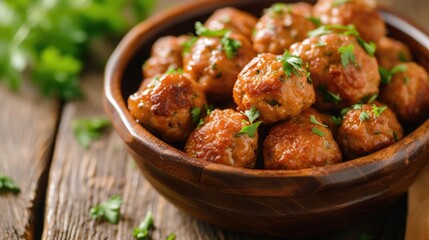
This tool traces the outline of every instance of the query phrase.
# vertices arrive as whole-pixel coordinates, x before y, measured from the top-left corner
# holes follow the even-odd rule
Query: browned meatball
[[[145,78],[149,78],[153,77],[158,74],[162,74],[166,72],[170,67],[174,69],[182,68],[182,58],[183,44],[191,37],[184,35],[177,37],[173,36],[169,36],[163,37],[157,40],[152,47],[151,56],[145,63],[143,66],[143,74]]]
[[[387,104],[398,116],[402,121],[411,122],[419,122],[426,119],[429,115],[429,83],[428,74],[424,68],[415,63],[409,62],[411,63],[404,63],[399,65],[405,68],[405,72],[400,72],[393,75],[391,82],[382,86],[380,93],[380,101]]]
[[[192,112],[193,108],[201,108],[206,102],[205,96],[203,90],[195,82],[190,80],[182,74],[173,73],[171,74],[166,74],[152,78],[151,82],[144,82],[138,92],[130,96],[128,100],[128,107],[131,114],[135,117],[137,121],[149,130],[159,135],[166,141],[171,143],[184,142],[187,138],[195,126],[192,116]]]
[[[364,40],[369,41],[377,42],[386,32],[385,24],[376,8],[377,4],[375,0],[356,0],[348,1],[326,0],[318,0],[313,9],[313,14],[317,17],[319,17],[324,24],[336,24],[345,25],[354,24]]]
[[[337,163],[342,161],[341,153],[337,144],[334,140],[331,132],[326,125],[322,126],[322,117],[313,109],[304,112],[298,116],[284,122],[280,123],[272,128],[269,133],[263,144],[264,166],[265,169],[299,169],[323,166]]]
[[[203,124],[195,129],[190,136],[186,144],[185,149],[186,153],[193,157],[211,162],[235,167],[250,168],[254,168],[256,163],[258,142],[258,135],[256,132],[253,138],[245,134],[239,134],[240,131],[244,126],[249,125],[247,118],[242,114],[230,109],[221,110],[215,109],[211,114],[204,118]]]
[[[200,37],[193,45],[188,56],[184,60],[184,71],[190,79],[193,79],[201,85],[206,93],[207,97],[214,101],[223,102],[231,100],[233,86],[241,69],[256,55],[249,40],[244,36],[240,34],[233,34],[232,32],[229,39],[238,41],[241,45],[232,56],[228,57],[222,43],[222,38],[212,37]]]
[[[365,51],[357,42],[355,37],[338,34],[329,34],[321,36],[312,37],[291,46],[291,53],[300,56],[304,62],[308,63],[309,68],[316,92],[316,106],[321,110],[338,110],[344,107],[347,107],[359,102],[363,99],[378,93],[380,80],[377,61],[374,57],[370,57]]]
[[[309,14],[305,15],[305,8],[302,4],[298,4],[296,10],[293,4],[289,5],[278,3],[266,10],[264,15],[260,19],[256,25],[253,37],[253,46],[256,51],[260,53],[268,52],[275,54],[281,54],[293,44],[293,43],[301,41],[307,38],[307,32],[316,28],[316,25],[308,19]]]
[[[227,8],[222,8],[215,11],[205,23],[205,26],[209,29],[215,30],[228,29],[234,32],[239,33],[244,35],[250,39],[252,35],[253,30],[258,20],[257,18],[250,14],[234,8],[230,7],[225,7]]]
[[[408,62],[412,60],[412,57],[409,48],[403,43],[399,41],[386,37],[382,37],[377,44],[377,49],[375,54],[378,61],[379,65],[387,69],[390,69],[402,62]]]
[[[253,106],[259,110],[262,121],[268,124],[283,120],[299,114],[304,110],[309,108],[315,101],[315,95],[313,87],[311,83],[307,78],[307,72],[305,68],[305,64],[301,64],[300,68],[296,69],[296,73],[287,74],[283,67],[285,57],[291,57],[303,61],[296,56],[288,55],[280,56],[269,53],[264,53],[259,55],[246,65],[239,75],[233,90],[233,97],[239,111],[245,111]]]
[[[372,153],[388,146],[403,138],[403,131],[401,126],[398,122],[395,115],[388,107],[376,102],[375,104],[365,104],[355,105],[346,113],[338,130],[338,142],[345,157],[351,159]]]

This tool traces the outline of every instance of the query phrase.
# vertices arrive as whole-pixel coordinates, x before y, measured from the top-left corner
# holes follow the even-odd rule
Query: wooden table
[[[172,232],[176,233],[178,239],[270,239],[262,236],[251,236],[217,228],[197,220],[183,213],[168,202],[153,189],[136,168],[128,154],[123,143],[112,129],[101,140],[96,142],[87,149],[82,148],[74,139],[71,124],[74,118],[104,116],[102,105],[102,93],[103,75],[102,70],[87,69],[82,77],[86,98],[82,101],[63,103],[59,101],[41,97],[32,85],[25,83],[20,93],[11,93],[4,85],[0,85],[0,172],[13,178],[22,189],[19,195],[0,195],[0,239],[132,239],[132,229],[138,225],[148,211],[153,212],[156,228],[153,232],[153,239],[163,239]],[[389,208],[359,221],[349,227],[327,235],[322,239],[355,239],[363,233],[382,239],[403,239],[406,227],[407,203],[420,203],[425,196],[413,197],[413,189],[421,187],[422,183],[417,182],[411,189],[409,196],[405,195]],[[115,194],[121,195],[124,200],[121,210],[122,218],[118,225],[114,225],[92,220],[88,213],[91,206],[107,199]],[[398,0],[380,0],[380,2],[391,6],[422,24],[429,22],[429,1],[425,0],[402,1]],[[157,9],[161,8],[174,1],[161,0]],[[417,210],[408,209],[408,215]],[[424,172],[429,172],[427,167]]]

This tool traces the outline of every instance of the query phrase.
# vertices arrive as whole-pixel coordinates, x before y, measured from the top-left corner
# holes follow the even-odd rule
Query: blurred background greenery
[[[89,47],[93,41],[98,41],[102,39],[118,39],[133,26],[147,17],[151,12],[157,0],[29,0],[2,0],[0,6],[0,81],[4,81],[12,90],[19,90],[24,75],[28,75],[29,79],[37,86],[43,95],[59,97],[65,101],[82,97],[82,93],[79,82],[79,76],[88,60]]]

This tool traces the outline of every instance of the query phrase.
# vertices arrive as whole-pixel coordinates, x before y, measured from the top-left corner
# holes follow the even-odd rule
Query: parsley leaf
[[[182,51],[182,55],[185,55],[190,52],[191,49],[194,44],[198,39],[198,37],[194,36],[193,35],[190,39],[182,43],[183,50]]]
[[[343,67],[346,67],[350,65],[350,63],[356,64],[356,59],[354,53],[354,46],[352,43],[347,46],[343,46],[338,49],[338,52],[341,53],[341,60]]]
[[[407,66],[402,64],[400,64],[396,66],[389,71],[389,70],[381,66],[379,66],[379,71],[381,78],[381,83],[387,84],[390,83],[394,75],[401,72],[406,72],[407,70]]]
[[[191,109],[191,113],[192,119],[194,123],[194,124],[198,124],[201,120],[201,108],[197,107],[192,107]]]
[[[228,33],[230,31],[226,29],[216,30],[211,30],[207,28],[200,22],[196,22],[195,25],[196,33],[198,36],[215,37],[222,37]]]
[[[174,67],[170,66],[165,73],[168,74],[183,74],[183,70],[184,69],[180,68],[175,69]]]
[[[360,121],[363,122],[369,119],[370,118],[369,114],[365,111],[362,111],[359,116]]]
[[[387,106],[383,106],[379,107],[374,104],[372,105],[373,109],[374,110],[372,110],[376,117],[379,117],[387,108]]]
[[[376,44],[374,42],[370,42],[368,43],[364,41],[361,37],[357,37],[358,44],[362,47],[363,47],[366,52],[373,58],[376,50]]]
[[[292,74],[292,73],[297,76],[299,77],[301,76],[301,72],[304,72],[302,68],[303,67],[303,63],[302,59],[299,56],[293,55],[288,51],[286,49],[282,57],[279,58],[279,59],[283,64],[283,69],[288,77],[290,78]]]
[[[317,125],[325,127],[328,127],[328,125],[321,123],[316,119],[314,115],[310,115],[310,122]]]
[[[334,0],[332,3],[332,7],[338,7],[345,4],[354,1],[352,0]]]
[[[172,233],[167,236],[166,240],[175,240],[176,238],[176,234]]]
[[[153,217],[151,212],[148,212],[145,217],[143,221],[140,223],[138,227],[134,228],[133,233],[133,237],[139,240],[145,240],[149,239],[150,231],[150,230],[154,228],[154,222]]]
[[[273,13],[277,14],[281,14],[288,13],[288,14],[292,13],[292,6],[290,4],[280,3],[274,3],[271,7],[265,10],[265,12]]]
[[[80,145],[86,148],[89,147],[90,143],[93,141],[98,140],[101,136],[103,128],[104,129],[109,126],[110,126],[110,122],[107,119],[103,118],[94,118],[92,119],[75,119],[72,124],[74,133],[76,139]]]
[[[258,109],[257,111],[256,107],[252,106],[250,110],[246,110],[244,113],[248,118],[250,125],[244,126],[240,131],[238,134],[239,135],[246,134],[250,137],[253,138],[255,135],[259,126],[262,122],[263,121],[254,122],[260,115]]]
[[[222,48],[225,52],[227,56],[228,59],[232,59],[236,54],[238,50],[242,45],[241,45],[240,41],[230,38],[230,32],[227,32],[222,38],[221,40]]]
[[[118,195],[114,195],[109,199],[105,202],[101,203],[101,204],[93,206],[90,210],[90,214],[91,218],[95,219],[102,218],[113,224],[117,224],[119,222],[120,214],[120,209],[122,202],[122,197]]]
[[[313,37],[325,35],[330,34],[335,32],[339,32],[342,34],[349,36],[353,36],[358,37],[359,33],[356,29],[356,27],[352,24],[345,26],[347,25],[339,25],[333,24],[331,25],[324,25],[317,28],[307,33],[308,37]]]
[[[317,135],[321,137],[325,136],[325,133],[323,131],[316,127],[313,127],[312,129],[312,133]]]
[[[332,116],[331,119],[334,124],[338,126],[340,126],[342,122],[342,117],[340,117]]]
[[[328,91],[327,87],[324,85],[319,85],[318,90],[323,96],[323,101],[329,103],[337,104],[341,102],[342,100],[341,96],[332,92]]]
[[[314,23],[314,26],[315,24],[317,28],[318,27],[322,26],[322,22],[320,18],[315,17],[311,16],[305,17],[308,18],[306,19]]]
[[[16,194],[20,192],[20,189],[16,184],[10,177],[3,175],[0,174],[0,194],[4,192],[10,191],[11,192]]]
[[[369,98],[368,103],[372,103],[378,98],[378,94],[377,93],[373,95]]]

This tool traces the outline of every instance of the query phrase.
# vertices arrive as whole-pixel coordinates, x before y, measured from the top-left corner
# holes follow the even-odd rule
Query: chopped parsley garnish
[[[379,71],[381,78],[381,83],[387,84],[390,83],[394,75],[401,72],[406,72],[407,70],[407,66],[402,64],[400,64],[396,66],[389,71],[389,70],[383,67],[379,66]]]
[[[75,119],[72,124],[74,133],[74,135],[76,139],[80,145],[86,148],[94,141],[99,139],[101,137],[103,130],[109,126],[110,126],[110,121],[104,118],[93,118],[91,119]]]
[[[340,116],[345,116],[351,109],[352,108],[343,108],[340,113],[342,115]]]
[[[331,119],[334,124],[338,126],[340,126],[342,122],[342,117],[340,117],[332,116]]]
[[[363,40],[353,24],[351,24],[346,26],[344,25],[327,25],[321,26],[318,28],[307,33],[308,37],[313,37],[325,35],[330,34],[335,32],[339,32],[344,35],[349,36],[354,36],[356,39],[359,45],[372,57],[374,56],[376,49],[376,45],[372,42],[368,43]]]
[[[325,133],[323,131],[316,127],[313,127],[312,129],[312,133],[313,133],[321,137],[325,136]]]
[[[324,102],[336,104],[340,103],[342,100],[341,96],[332,92],[328,91],[325,85],[319,85],[318,90],[319,92],[323,94],[323,98]]]
[[[373,109],[374,110],[372,110],[375,116],[378,117],[387,109],[387,106],[383,106],[379,107],[374,104],[372,105]]]
[[[201,108],[197,107],[192,107],[191,109],[191,113],[192,119],[194,123],[194,124],[198,124],[200,122],[201,118]]]
[[[352,104],[352,109],[357,110],[361,109],[363,105],[364,104],[354,104],[353,106]]]
[[[319,42],[315,44],[315,46],[320,47],[327,46],[327,43],[325,42],[319,41]]]
[[[102,218],[113,224],[117,224],[119,222],[120,214],[120,209],[122,202],[122,197],[118,195],[115,195],[105,202],[102,203],[98,205],[93,206],[90,210],[90,216],[94,219]]]
[[[365,111],[362,111],[359,116],[360,121],[363,122],[369,119],[370,118],[369,114]]]
[[[172,233],[167,236],[166,240],[175,240],[176,238],[176,234]]]
[[[292,13],[292,6],[288,4],[280,3],[274,3],[271,7],[264,11],[277,14],[290,13],[288,14]]]
[[[350,63],[356,64],[356,58],[354,54],[354,46],[352,43],[347,46],[343,46],[338,49],[338,52],[341,53],[341,60],[343,67],[347,67],[351,64]]]
[[[308,61],[306,64],[307,78],[307,83],[309,84],[313,84],[313,81],[311,77],[311,73],[310,71]]]
[[[211,30],[207,28],[200,22],[196,22],[195,25],[196,33],[198,36],[215,37],[222,37],[227,33],[230,31],[226,29],[216,30]]]
[[[140,223],[138,227],[134,228],[133,232],[133,236],[135,239],[142,240],[148,240],[150,235],[150,230],[154,228],[154,221],[151,212],[148,212],[145,217],[143,221]]]
[[[312,22],[317,26],[315,27],[320,27],[322,24],[322,20],[321,22],[320,18],[317,18],[312,16],[308,16],[307,19]]]
[[[222,48],[225,52],[227,56],[228,59],[232,59],[236,54],[238,50],[242,45],[240,42],[240,41],[230,38],[230,32],[227,32],[222,38],[221,40]]]
[[[314,115],[310,115],[310,122],[317,125],[325,127],[328,127],[328,125],[321,123],[316,119]]]
[[[184,69],[180,68],[175,69],[174,67],[170,66],[165,73],[168,74],[183,74],[183,70]]]
[[[338,7],[350,2],[354,1],[352,0],[335,0],[332,2],[332,6],[334,7]]]
[[[262,121],[253,122],[260,116],[258,109],[257,111],[256,107],[252,106],[250,110],[246,110],[244,113],[248,118],[250,125],[244,126],[240,131],[238,134],[239,135],[246,134],[250,137],[253,138],[255,135],[259,126],[262,122]]]
[[[297,76],[299,77],[301,76],[301,72],[304,72],[302,68],[303,67],[303,63],[302,59],[299,56],[293,55],[288,51],[286,49],[282,57],[279,58],[279,59],[283,64],[283,69],[288,77],[290,78],[292,74],[292,73]]]
[[[3,175],[0,174],[0,194],[3,193],[7,192],[11,192],[15,194],[19,193],[20,191],[20,189],[16,184],[10,177]]]
[[[368,103],[372,103],[378,98],[378,94],[377,93],[373,95],[369,98]]]
[[[182,55],[184,55],[190,52],[191,49],[194,44],[198,39],[198,37],[194,36],[193,35],[190,39],[182,43],[183,48],[182,53]]]

